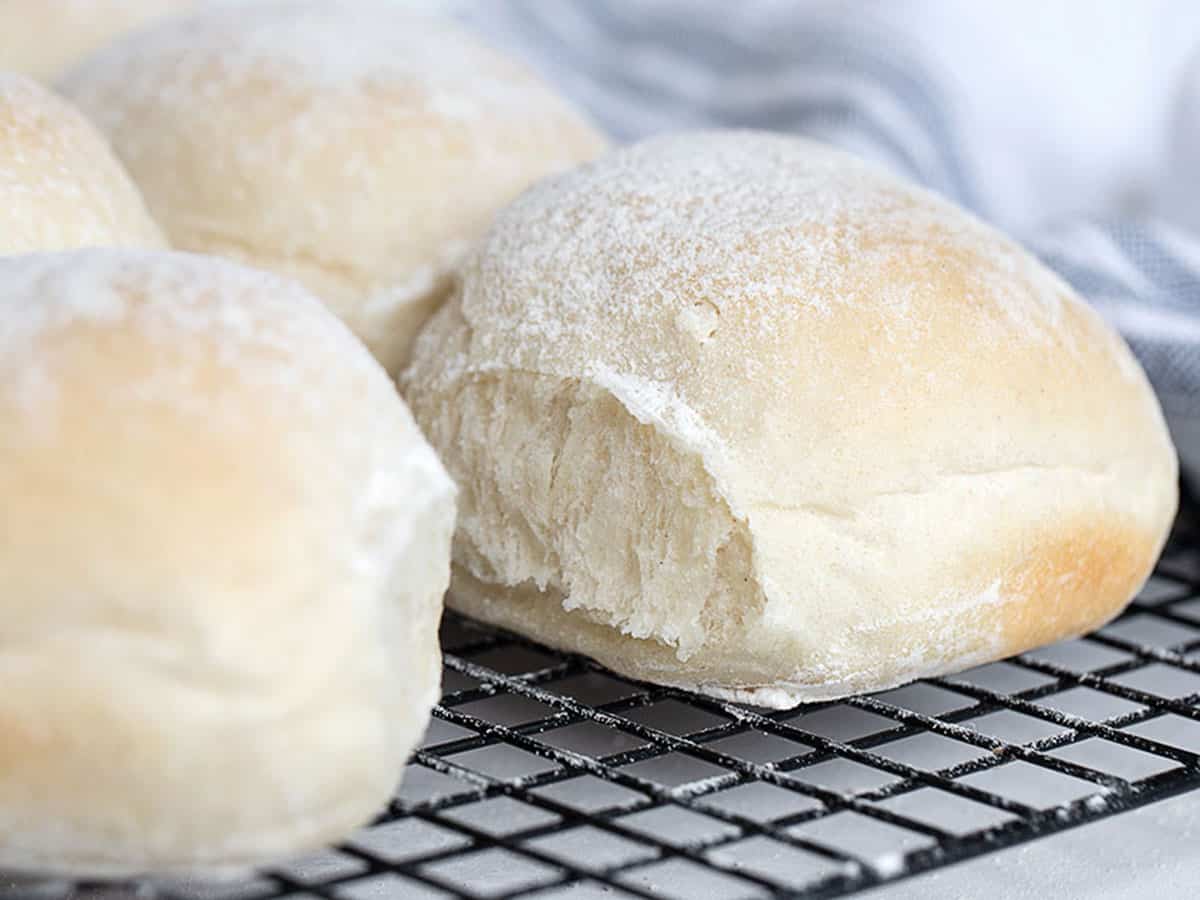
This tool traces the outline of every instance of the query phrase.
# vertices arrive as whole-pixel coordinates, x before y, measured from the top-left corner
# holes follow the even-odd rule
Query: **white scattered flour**
[[[218,403],[212,390],[197,393],[195,384],[219,371],[232,396],[240,390],[287,399],[299,412],[343,400],[323,388],[333,381],[329,362],[336,359],[345,372],[365,378],[379,377],[375,364],[344,327],[307,292],[276,277],[230,263],[191,255],[136,252],[79,251],[61,254],[38,254],[0,259],[3,287],[0,297],[0,383],[18,407],[33,415],[53,416],[52,402],[61,379],[78,385],[85,376],[73,371],[61,350],[70,335],[92,334],[80,339],[89,346],[107,340],[105,333],[123,341],[119,346],[161,364],[142,366],[145,376],[136,381],[115,379],[110,387],[131,403],[158,402],[212,416],[217,425],[220,409],[236,410],[240,403]]]
[[[712,306],[705,320],[716,330],[723,314],[755,299],[784,298],[789,302],[758,322],[765,337],[779,324],[779,316],[830,312],[862,294],[863,281],[914,252],[924,253],[926,267],[941,264],[927,242],[940,238],[955,258],[967,257],[964,302],[1006,300],[997,307],[997,325],[1040,336],[1055,325],[1064,288],[1028,255],[987,226],[935,196],[843,153],[793,138],[745,131],[674,136],[645,141],[528,192],[501,215],[490,239],[483,278],[500,278],[506,294],[520,291],[526,303],[501,310],[512,316],[511,326],[536,338],[566,327],[589,328],[599,319],[649,323],[663,306],[677,311],[698,303]],[[880,278],[870,284],[870,303],[893,311],[899,328],[921,286],[919,268],[913,280]]]

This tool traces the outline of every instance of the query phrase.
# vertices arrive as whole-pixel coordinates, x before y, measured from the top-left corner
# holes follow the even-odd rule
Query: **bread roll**
[[[51,80],[92,51],[123,34],[153,21],[195,6],[199,0],[3,0],[0,4],[0,69],[20,71],[43,80]]]
[[[1054,275],[998,233],[936,197],[833,150],[790,137],[735,132],[687,134],[651,140],[534,187],[504,211],[463,270],[461,286],[422,333],[402,384],[415,416],[461,488],[450,605],[474,616],[594,657],[622,674],[749,703],[778,708],[880,689],[995,659],[1092,629],[1118,613],[1152,570],[1176,508],[1176,459],[1149,383],[1122,341]]]
[[[138,191],[104,140],[80,113],[58,97],[23,76],[0,72],[0,254],[114,245],[163,247],[163,237],[150,217]]]
[[[604,144],[595,130],[525,69],[489,50],[450,23],[403,10],[400,5],[362,0],[275,0],[240,9],[219,6],[142,33],[98,55],[68,78],[64,88],[107,133],[175,247],[222,255],[298,278],[323,299],[392,371],[405,360],[414,333],[444,296],[451,266],[499,208],[535,179],[597,154]]]
[[[440,672],[436,630],[449,571],[454,489],[382,369],[332,315],[298,286],[226,262],[182,255],[93,250],[0,259],[0,596],[2,631],[0,714],[0,868],[104,877],[149,872],[205,872],[247,866],[325,844],[367,821],[389,798],[436,697]]]

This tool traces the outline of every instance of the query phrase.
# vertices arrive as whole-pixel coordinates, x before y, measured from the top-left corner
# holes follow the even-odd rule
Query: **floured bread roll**
[[[141,196],[101,135],[76,109],[41,86],[20,75],[0,72],[0,255],[91,246],[127,245],[155,248],[165,245],[161,233],[149,216]]]
[[[199,0],[3,0],[0,4],[0,69],[16,70],[46,80],[52,79],[92,51],[125,33],[156,20],[195,6]]]
[[[525,69],[493,52],[450,23],[371,0],[282,0],[239,9],[218,6],[142,33],[101,53],[66,79],[64,90],[106,131],[175,247],[227,256],[299,279],[322,298],[368,345],[390,371],[405,361],[414,333],[445,295],[451,266],[499,208],[534,180],[598,154],[604,142],[592,127]]]
[[[0,258],[0,600],[3,604],[0,712],[0,868],[98,876],[237,868],[326,844],[364,823],[388,800],[436,697],[440,672],[436,630],[449,571],[454,489],[382,369],[333,316],[298,286],[223,261],[173,254],[94,250]]]
[[[402,384],[415,416],[461,488],[451,605],[472,615],[593,656],[620,673],[773,708],[870,691],[991,660],[1091,629],[1118,613],[1151,570],[1176,508],[1176,459],[1148,381],[1120,339],[1056,277],[1001,235],[936,197],[838,152],[797,139],[753,133],[697,133],[651,140],[532,188],[505,211],[464,268],[461,287],[424,330]]]

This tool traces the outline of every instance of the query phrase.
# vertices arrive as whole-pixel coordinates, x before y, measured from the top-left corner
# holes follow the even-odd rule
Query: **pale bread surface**
[[[322,847],[366,823],[390,798],[438,693],[441,665],[436,633],[448,576],[454,488],[380,366],[318,300],[289,282],[224,261],[178,254],[93,250],[0,259],[0,600],[3,604],[0,713],[0,868],[91,876],[224,871]]]
[[[461,285],[423,332],[401,388],[462,493],[450,606],[561,647],[582,651],[624,674],[772,707],[875,690],[999,658],[1090,630],[1117,615],[1149,574],[1176,509],[1176,457],[1147,379],[1121,339],[1058,278],[1004,236],[948,203],[845,154],[795,138],[747,132],[710,132],[651,139],[533,188],[504,211],[462,271]]]
[[[99,246],[126,246],[156,248],[165,246],[164,238],[149,214],[139,192],[105,140],[77,109],[31,79],[12,73],[0,72],[0,255]]]
[[[483,45],[455,24],[379,0],[267,0],[242,7],[217,5],[140,33],[99,53],[64,79],[63,88],[107,134],[176,248],[221,255],[297,278],[324,300],[392,372],[405,361],[414,334],[444,297],[453,266],[499,208],[535,180],[599,154],[606,142],[585,119],[525,68]]]

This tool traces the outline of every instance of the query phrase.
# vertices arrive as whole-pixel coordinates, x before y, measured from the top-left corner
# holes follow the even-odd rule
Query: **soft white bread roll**
[[[175,247],[223,255],[299,279],[322,298],[392,371],[405,360],[415,332],[445,295],[451,266],[499,208],[536,179],[598,154],[605,143],[589,124],[524,68],[481,45],[457,26],[383,1],[276,0],[241,9],[219,5],[134,36],[99,54],[67,78],[63,88],[107,133]]]
[[[1118,613],[1152,569],[1176,507],[1176,459],[1154,396],[1125,344],[1055,276],[1000,234],[938,198],[840,153],[794,138],[751,133],[700,133],[651,140],[534,187],[503,212],[462,273],[462,285],[422,333],[402,385],[416,418],[460,486],[460,516],[450,601],[460,611],[593,656],[622,674],[775,708],[873,690],[991,660],[1091,629]]]
[[[146,209],[141,196],[103,138],[82,114],[51,92],[23,76],[0,72],[0,255],[45,250],[71,249],[89,246],[127,245],[154,248],[164,246],[164,239]]]
[[[195,6],[199,0],[1,0],[0,5],[0,68],[23,72],[43,80],[51,80],[91,52],[123,34],[154,21]]]
[[[224,261],[175,254],[94,250],[0,258],[0,681],[0,868],[95,876],[230,869],[321,846],[363,824],[388,801],[435,700],[440,676],[436,630],[448,576],[454,488],[382,369],[343,325],[298,285]]]

